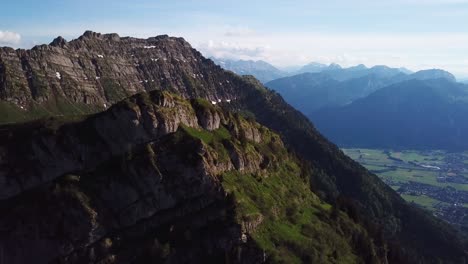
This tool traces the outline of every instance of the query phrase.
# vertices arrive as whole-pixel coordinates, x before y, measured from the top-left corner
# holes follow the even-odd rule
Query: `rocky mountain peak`
[[[57,47],[65,48],[64,47],[67,43],[67,42],[63,37],[59,36],[60,37],[55,38],[49,45]]]
[[[79,40],[90,39],[106,40],[113,41],[120,41],[120,36],[116,33],[100,34],[102,33],[95,32],[88,30],[87,30],[78,38]]]
[[[232,100],[237,92],[232,81],[233,75],[224,71],[191,47],[183,38],[176,38],[163,35],[145,39],[122,37],[116,34],[104,34],[88,31],[77,39],[67,42],[61,37],[56,38],[50,45],[37,46],[30,50],[15,50],[6,48],[0,49],[0,98],[7,103],[7,107],[17,116],[30,116],[32,112],[52,113],[63,114],[58,110],[65,101],[70,111],[82,114],[104,109],[114,103],[135,93],[157,89],[169,90],[180,93],[183,97],[202,97],[211,101]]]
[[[90,30],[85,31],[84,34],[79,38],[99,38],[101,37],[101,33],[94,32]]]

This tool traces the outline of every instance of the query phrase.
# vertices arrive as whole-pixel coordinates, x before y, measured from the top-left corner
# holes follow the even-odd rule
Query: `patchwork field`
[[[390,186],[398,192],[404,199],[430,211],[434,214],[468,232],[468,152],[456,153],[450,153],[438,150],[426,151],[405,150],[399,151],[376,149],[342,149],[346,154],[379,176]]]

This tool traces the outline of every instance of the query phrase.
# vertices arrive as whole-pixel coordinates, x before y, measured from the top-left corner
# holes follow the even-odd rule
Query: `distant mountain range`
[[[251,75],[255,77],[263,83],[265,83],[279,78],[297,75],[304,73],[314,73],[327,72],[331,74],[336,74],[340,72],[347,72],[351,75],[349,76],[354,78],[360,74],[365,75],[369,72],[375,71],[377,72],[381,71],[388,72],[389,67],[383,66],[375,66],[369,69],[363,64],[347,68],[344,68],[338,64],[334,63],[328,65],[316,62],[312,62],[303,66],[294,66],[282,68],[281,69],[261,60],[256,61],[252,60],[241,60],[223,59],[210,57],[211,60],[223,68],[234,72],[240,75]],[[392,69],[398,73],[411,74],[410,70],[404,68]]]
[[[342,68],[340,65],[333,63],[329,65],[324,64],[315,62],[313,62],[306,65],[301,68],[296,72],[297,74],[309,72],[310,73],[316,73],[324,71],[342,69]]]
[[[468,124],[465,120],[468,113],[468,86],[456,82],[456,78],[449,72],[436,69],[424,70],[409,74],[405,70],[383,66],[368,68],[363,65],[344,69],[336,67],[331,70],[329,66],[317,73],[305,73],[279,79],[266,83],[266,86],[279,92],[289,103],[308,116],[323,134],[339,145],[353,147],[395,148],[440,149],[467,149],[468,145],[464,139],[468,134]]]
[[[342,146],[350,146],[388,148],[435,149],[464,150],[468,149],[468,124],[467,120],[468,112],[468,85],[453,82],[446,79],[424,80],[415,79],[398,83],[381,89],[364,98],[355,101],[348,105],[342,107],[322,109],[308,115],[322,133],[334,142]]]
[[[306,73],[288,77],[282,78],[266,83],[266,86],[277,91],[290,103],[305,114],[309,114],[312,112],[324,107],[334,107],[348,104],[355,100],[366,96],[379,89],[389,85],[407,80],[415,79],[422,80],[444,78],[455,83],[455,77],[451,74],[445,71],[439,70],[425,70],[410,74],[405,74],[400,69],[383,66],[377,66],[369,68],[362,65],[351,67],[352,68],[328,70],[317,73]]]
[[[269,74],[270,78],[283,75],[283,77],[264,83],[268,87],[276,91],[284,97],[286,101],[306,115],[326,137],[341,146],[354,147],[434,149],[460,150],[468,148],[465,138],[468,134],[468,124],[465,120],[468,115],[468,103],[467,86],[457,82],[456,78],[449,72],[438,69],[422,70],[414,73],[404,68],[393,68],[382,65],[369,68],[362,64],[348,68],[344,68],[337,64],[329,64],[311,63],[304,66],[296,72],[300,74],[282,72],[265,62],[257,62],[229,63],[225,62],[223,67],[234,69],[235,72],[259,76],[258,67],[264,69],[262,82],[266,80],[268,69],[276,69],[276,75]]]
[[[240,75],[252,75],[254,76],[263,83],[286,76],[289,76],[287,72],[280,70],[272,65],[264,61],[242,60],[216,59],[212,57],[211,59],[218,65],[227,70],[232,71]]]
[[[454,229],[432,215],[404,201],[394,190],[349,157],[319,133],[308,119],[284,101],[282,97],[248,76],[242,77],[224,70],[202,55],[183,39],[163,35],[144,39],[87,31],[77,39],[68,42],[59,36],[49,45],[36,46],[30,50],[0,48],[0,123],[9,123],[0,126],[0,241],[1,263],[324,263],[467,263],[466,243]],[[463,99],[456,87],[449,100]],[[424,87],[415,94],[425,95]]]

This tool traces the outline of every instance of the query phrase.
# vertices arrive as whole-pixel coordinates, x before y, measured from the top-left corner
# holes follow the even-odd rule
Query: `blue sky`
[[[127,36],[146,37],[165,34],[184,37],[205,55],[238,59],[262,59],[279,66],[299,65],[314,61],[326,63],[336,62],[346,66],[363,63],[369,66],[380,64],[395,66],[404,66],[414,70],[429,68],[444,68],[461,77],[468,77],[468,0],[411,0],[375,1],[365,0],[343,1],[334,0],[322,1],[255,1],[251,0],[223,1],[218,0],[174,1],[64,0],[60,1],[42,0],[39,5],[36,0],[8,1],[3,1],[0,13],[0,45],[27,48],[37,44],[48,43],[59,34],[69,40],[79,36],[87,29],[99,32],[114,32]]]

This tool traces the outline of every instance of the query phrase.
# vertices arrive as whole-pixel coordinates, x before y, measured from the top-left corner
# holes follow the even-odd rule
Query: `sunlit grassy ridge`
[[[223,126],[216,130],[210,131],[183,126],[178,132],[178,137],[191,137],[202,141],[209,150],[216,152],[221,159],[228,158],[226,144],[234,144],[235,148],[246,153],[253,152],[277,161],[271,164],[265,169],[252,174],[236,170],[225,172],[220,176],[221,182],[227,193],[234,199],[236,206],[236,216],[237,220],[260,248],[264,250],[269,259],[273,262],[286,263],[301,263],[305,262],[320,263],[357,263],[362,261],[362,253],[356,253],[357,245],[365,247],[370,258],[375,254],[374,247],[365,230],[346,214],[319,199],[311,190],[307,175],[299,160],[287,152],[280,141],[278,136],[265,128],[261,128],[262,141],[258,143],[248,140],[240,140],[232,135],[228,129]],[[235,122],[244,126],[259,126],[238,116]]]

